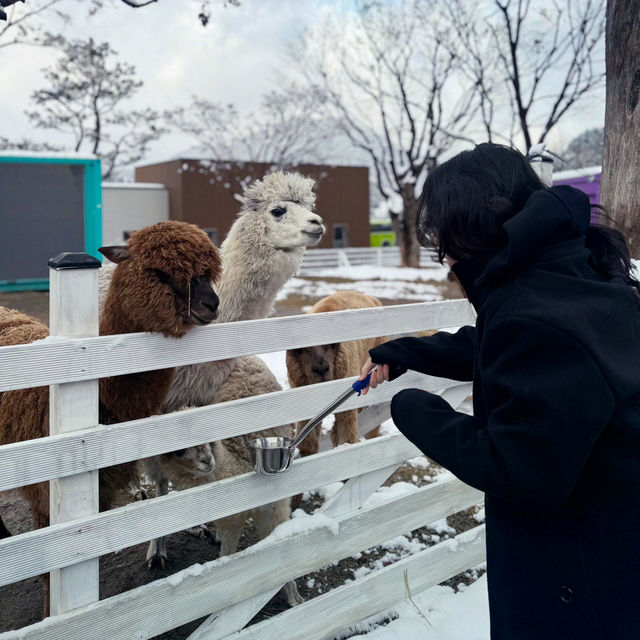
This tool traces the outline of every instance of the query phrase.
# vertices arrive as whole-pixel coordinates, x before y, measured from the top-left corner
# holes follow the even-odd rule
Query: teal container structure
[[[102,242],[102,201],[100,160],[93,156],[79,156],[45,153],[0,152],[0,291],[37,290],[49,290],[47,260],[62,251],[85,252],[99,258],[98,248]]]

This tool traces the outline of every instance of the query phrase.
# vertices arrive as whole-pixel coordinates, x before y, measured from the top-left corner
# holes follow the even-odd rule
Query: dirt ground
[[[169,560],[166,569],[149,570],[145,564],[146,544],[138,545],[100,558],[100,600],[172,574],[196,563],[205,563],[219,556],[219,545],[208,538],[198,538],[182,531],[168,537]],[[43,600],[41,584],[37,578],[27,580],[0,588],[0,632],[17,629],[40,620]],[[353,571],[364,562],[376,560],[382,553],[374,548],[357,559],[349,558],[297,580],[299,591],[307,599],[313,598],[353,577]],[[32,529],[29,507],[16,490],[0,493],[0,512],[9,530],[15,535]],[[0,305],[19,309],[48,323],[48,292],[20,292],[16,293],[0,293]],[[388,482],[407,480],[419,485],[432,481],[437,466],[433,465],[426,471],[403,466]],[[314,299],[299,293],[279,303],[276,308],[276,315],[291,315],[314,303]],[[286,597],[280,592],[256,617],[255,622],[287,609]],[[460,532],[478,524],[471,510],[448,519],[449,525]],[[198,620],[158,636],[159,640],[183,640],[200,624]],[[478,575],[473,572],[466,572],[447,582],[455,588],[459,584],[472,582]],[[322,499],[314,494],[301,503],[301,508],[310,513],[321,504]],[[239,547],[244,548],[258,541],[252,527],[247,526]],[[444,298],[460,297],[460,291],[455,284],[446,282],[442,284]],[[424,527],[413,534],[429,544],[434,532]],[[386,304],[410,302],[406,300],[382,300]]]

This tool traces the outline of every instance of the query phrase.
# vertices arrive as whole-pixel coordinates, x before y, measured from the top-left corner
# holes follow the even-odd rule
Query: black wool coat
[[[464,327],[454,334],[440,333],[428,338],[401,338],[371,349],[372,362],[390,364],[393,375],[410,369],[458,380],[473,380],[474,417],[458,413],[440,397],[418,389],[404,389],[392,399],[392,416],[400,431],[424,453],[485,494],[488,580],[492,640],[640,640],[640,320],[637,294],[619,278],[611,278],[599,272],[585,243],[590,211],[587,196],[568,186],[535,192],[524,208],[504,225],[508,244],[486,261],[461,261],[453,267],[478,313],[476,327]]]

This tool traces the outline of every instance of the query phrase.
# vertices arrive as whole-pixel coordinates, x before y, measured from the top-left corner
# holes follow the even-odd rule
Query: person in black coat
[[[510,148],[487,143],[455,156],[428,175],[423,192],[419,229],[438,249],[440,260],[447,259],[477,312],[476,326],[423,338],[401,338],[373,348],[361,379],[374,362],[381,365],[372,376],[371,387],[411,370],[473,383],[473,417],[457,412],[441,397],[418,389],[405,389],[394,396],[390,409],[395,424],[412,443],[463,481],[485,493],[487,565],[492,640],[628,640],[640,638],[640,299],[623,236],[611,228],[590,226],[590,205],[586,194],[567,186],[545,189],[522,154]]]

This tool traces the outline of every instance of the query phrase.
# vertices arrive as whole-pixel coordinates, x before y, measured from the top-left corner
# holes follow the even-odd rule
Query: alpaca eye
[[[272,209],[270,213],[276,218],[280,217],[286,213],[286,208],[282,207],[274,207],[276,208]]]
[[[169,274],[159,269],[153,269],[153,271],[158,279],[164,284],[169,283],[171,278]]]

